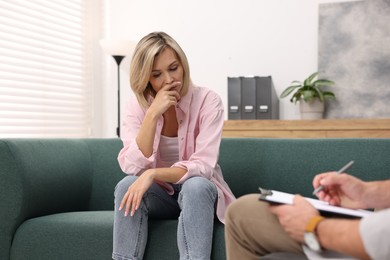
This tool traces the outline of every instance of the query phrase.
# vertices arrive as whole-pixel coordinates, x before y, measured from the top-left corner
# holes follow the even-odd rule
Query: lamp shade
[[[128,55],[135,49],[136,43],[131,41],[125,40],[116,40],[102,39],[101,41],[100,39],[100,44],[104,52],[113,56],[126,56]]]

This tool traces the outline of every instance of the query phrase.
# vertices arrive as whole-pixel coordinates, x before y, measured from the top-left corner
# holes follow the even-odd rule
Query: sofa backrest
[[[221,143],[219,163],[225,180],[237,197],[250,193],[257,193],[259,187],[301,194],[310,197],[313,190],[312,179],[318,173],[338,170],[348,162],[354,160],[354,164],[347,172],[364,180],[390,179],[390,139],[278,139],[256,138],[224,138]]]
[[[91,156],[92,172],[92,183],[88,208],[90,210],[113,210],[114,204],[114,188],[119,181],[127,175],[120,169],[117,157],[119,152],[123,145],[121,140],[117,138],[113,139],[85,139],[85,143],[87,144]]]
[[[125,176],[118,165],[117,156],[123,144],[119,138],[109,139],[14,139],[0,140],[0,175],[2,186],[0,193],[0,199],[7,200],[12,199],[7,197],[1,198],[2,194],[8,194],[7,190],[14,194],[13,201],[23,200],[23,211],[28,217],[57,211],[76,210],[109,210],[113,208],[113,193],[116,183]],[[316,173],[337,170],[351,160],[356,162],[347,172],[365,180],[386,179],[390,177],[390,139],[278,139],[256,138],[224,138],[221,143],[219,163],[222,169],[224,178],[236,196],[240,196],[248,193],[258,192],[258,187],[283,190],[293,193],[300,193],[306,196],[310,196],[312,189],[312,179]],[[10,214],[16,207],[3,214]]]
[[[19,209],[23,211],[29,217],[58,211],[71,210],[79,210],[85,208],[88,202],[92,176],[92,170],[91,159],[87,145],[82,140],[24,139],[11,139],[7,140],[1,140],[1,173],[2,183],[6,186],[3,188],[12,190],[15,196],[15,202],[19,199],[23,201],[23,208]],[[13,193],[0,192],[8,195]]]

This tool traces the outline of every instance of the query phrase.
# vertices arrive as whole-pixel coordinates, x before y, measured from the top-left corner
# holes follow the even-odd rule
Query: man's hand
[[[317,174],[313,180],[313,185],[315,188],[323,184],[324,189],[316,194],[319,199],[327,202],[331,205],[341,206],[354,209],[359,209],[366,208],[365,201],[366,200],[365,193],[367,186],[364,182],[359,179],[347,174],[338,174],[334,172]]]
[[[304,243],[304,234],[306,226],[311,218],[314,216],[319,215],[319,212],[305,199],[299,195],[295,195],[293,205],[274,205],[270,206],[270,211],[278,217],[279,221],[287,233],[295,240],[301,243]]]

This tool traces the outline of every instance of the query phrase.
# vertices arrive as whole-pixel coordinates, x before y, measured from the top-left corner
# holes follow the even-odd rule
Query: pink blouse
[[[172,167],[179,167],[187,170],[187,172],[176,184],[182,184],[189,178],[196,176],[202,176],[210,180],[216,185],[218,192],[217,210],[216,212],[219,220],[224,224],[224,215],[226,207],[236,199],[227,184],[223,178],[220,166],[217,164],[224,120],[224,110],[222,102],[219,96],[214,92],[206,88],[191,85],[186,95],[180,99],[176,108],[177,119],[179,124],[178,134],[179,146],[179,162],[175,163]],[[145,115],[146,110],[140,106],[135,98],[132,99],[125,114],[123,125],[121,132],[121,137],[124,146],[117,157],[121,168],[125,173],[133,175],[139,175],[149,168],[155,168],[160,158],[158,149],[164,118],[161,116],[158,120],[156,132],[154,140],[153,154],[147,159],[140,150],[135,140]],[[173,187],[168,183],[158,182],[169,194],[173,194]]]

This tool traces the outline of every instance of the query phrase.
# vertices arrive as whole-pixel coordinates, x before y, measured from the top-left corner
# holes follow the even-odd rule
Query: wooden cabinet
[[[273,138],[390,138],[390,119],[326,119],[322,120],[229,120],[224,122],[223,137],[250,137]]]

